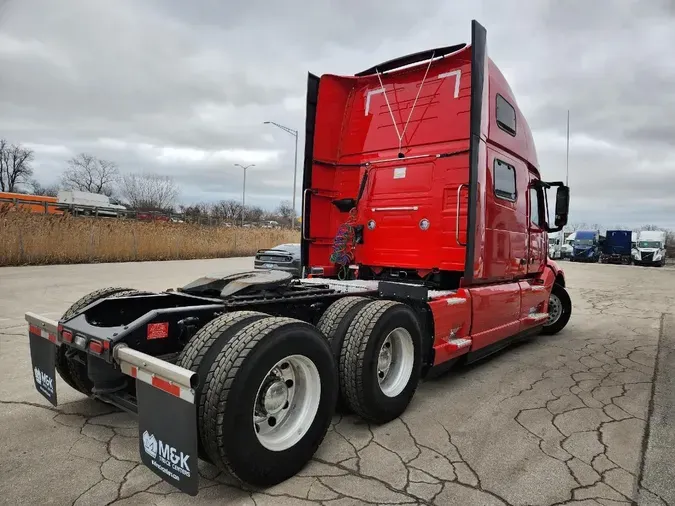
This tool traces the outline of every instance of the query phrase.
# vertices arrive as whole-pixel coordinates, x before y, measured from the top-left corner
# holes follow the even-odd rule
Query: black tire
[[[568,293],[564,287],[557,283],[554,283],[551,294],[556,296],[562,304],[562,312],[555,322],[545,324],[542,329],[542,333],[548,335],[552,335],[561,331],[567,324],[571,316],[572,308],[571,300]]]
[[[80,361],[69,358],[65,354],[67,347],[63,345],[55,348],[55,361],[56,369],[62,379],[72,388],[90,397],[93,385],[88,376],[87,370],[87,366]],[[84,296],[71,305],[69,309],[62,315],[61,320],[69,319],[90,304],[100,299],[134,293],[139,291],[128,288],[118,287],[108,287],[90,293]]]
[[[337,364],[339,361],[342,347],[346,333],[354,318],[363,307],[371,301],[369,298],[357,296],[347,296],[332,303],[323,314],[317,324],[317,328],[325,335],[332,350],[334,356]],[[340,391],[338,395],[337,405],[337,409],[342,412],[349,412],[349,406],[345,399],[344,394]]]
[[[237,311],[222,315],[212,320],[199,330],[190,340],[180,354],[177,361],[177,365],[197,373],[199,377],[199,383],[195,391],[195,403],[197,407],[198,419],[198,441],[199,457],[212,463],[209,457],[202,437],[204,433],[203,424],[206,400],[205,386],[211,382],[215,368],[214,363],[217,356],[228,341],[242,328],[255,321],[269,316],[263,313],[251,311]]]
[[[339,373],[340,387],[351,410],[367,421],[381,424],[393,420],[404,412],[411,400],[417,388],[421,372],[421,328],[416,315],[412,309],[403,303],[385,300],[372,301],[360,310],[354,319],[344,339],[339,364]],[[392,397],[385,395],[379,385],[377,367],[380,350],[385,340],[391,331],[399,327],[404,329],[411,335],[413,346],[412,369],[408,382],[400,393]]]
[[[250,485],[264,487],[275,485],[297,474],[313,456],[326,434],[334,411],[338,388],[336,364],[326,339],[313,325],[290,318],[268,317],[250,324],[239,331],[223,348],[216,359],[213,379],[207,384],[204,422],[206,449],[213,462],[222,470]],[[321,393],[316,413],[304,436],[291,447],[280,451],[272,451],[259,442],[253,422],[253,412],[258,390],[268,373],[277,363],[290,355],[301,355],[309,359],[319,372]]]

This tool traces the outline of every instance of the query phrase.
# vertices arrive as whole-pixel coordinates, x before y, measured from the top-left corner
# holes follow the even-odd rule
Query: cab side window
[[[494,192],[495,196],[501,199],[512,201],[516,201],[516,182],[515,167],[512,166],[498,159],[495,159],[493,168],[494,186]]]

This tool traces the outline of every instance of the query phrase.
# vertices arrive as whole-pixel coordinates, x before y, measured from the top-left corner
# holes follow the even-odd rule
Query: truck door
[[[527,198],[528,202],[527,208],[528,212],[528,248],[527,273],[540,272],[545,263],[547,254],[545,240],[545,231],[542,225],[545,215],[542,195],[541,194],[542,190],[533,184],[537,180],[530,174],[530,181]]]

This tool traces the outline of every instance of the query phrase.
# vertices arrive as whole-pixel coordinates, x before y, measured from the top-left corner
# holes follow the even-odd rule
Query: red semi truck
[[[197,458],[205,459],[251,485],[275,485],[297,473],[312,456],[325,436],[337,404],[372,423],[386,423],[405,412],[422,377],[450,364],[475,361],[520,338],[559,332],[570,319],[571,307],[562,270],[547,257],[547,232],[560,230],[567,220],[570,190],[560,182],[542,182],[531,132],[503,75],[487,55],[486,30],[474,20],[471,43],[438,48],[391,60],[352,76],[308,75],[301,280],[279,271],[255,271],[226,276],[206,276],[177,289],[154,294],[126,288],[106,288],[82,297],[57,321],[26,312],[36,389],[56,406],[56,371],[71,388],[139,415],[139,451],[143,462],[163,479],[190,494],[198,493]],[[556,187],[554,225],[549,224],[547,190]]]

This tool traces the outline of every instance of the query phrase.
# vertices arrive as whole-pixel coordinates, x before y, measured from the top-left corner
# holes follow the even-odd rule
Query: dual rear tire
[[[333,415],[338,389],[337,369],[328,342],[315,326],[295,319],[271,317],[261,313],[242,311],[222,315],[203,327],[191,340],[180,355],[178,364],[199,373],[200,381],[197,391],[199,446],[200,457],[242,481],[255,486],[271,486],[294,476],[313,456],[326,434]]]
[[[345,411],[351,411],[372,423],[386,423],[401,415],[409,404],[417,388],[421,374],[422,332],[416,315],[410,307],[402,303],[386,300],[372,300],[361,297],[346,297],[333,303],[326,311],[317,326],[327,337],[337,363],[340,389],[338,407]]]
[[[344,407],[371,422],[384,423],[398,417],[407,407],[418,385],[421,366],[420,328],[414,313],[406,304],[358,297],[347,297],[334,302],[324,314],[317,327],[295,319],[274,317],[252,311],[238,311],[217,317],[196,333],[178,357],[178,365],[198,373],[200,382],[196,390],[200,457],[242,481],[254,486],[271,486],[296,475],[313,456],[327,433],[339,396]]]

